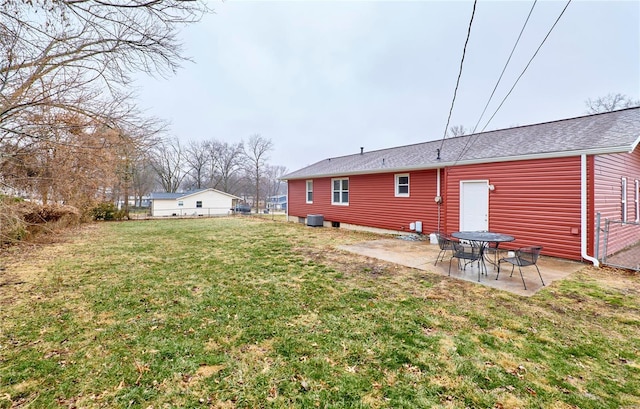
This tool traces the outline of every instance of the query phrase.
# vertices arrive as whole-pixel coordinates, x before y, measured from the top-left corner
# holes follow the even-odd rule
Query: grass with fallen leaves
[[[378,236],[336,229],[316,229],[264,219],[237,217],[233,218],[142,221],[91,225],[64,242],[32,249],[13,250],[5,256],[5,270],[0,273],[0,407],[62,407],[365,408],[599,408],[640,407],[640,278],[627,272],[587,268],[527,298],[478,285],[337,251],[336,245],[373,239]]]

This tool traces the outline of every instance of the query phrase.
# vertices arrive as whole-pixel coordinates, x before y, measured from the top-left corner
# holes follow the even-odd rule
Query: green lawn
[[[3,257],[6,270],[0,273],[0,408],[21,407],[258,408],[599,408],[640,407],[640,277],[620,271],[586,268],[562,282],[557,282],[532,297],[525,298],[470,283],[340,252],[335,246],[378,237],[339,229],[316,229],[264,219],[240,217],[226,218],[105,223],[84,228],[66,241],[32,249],[13,249]]]

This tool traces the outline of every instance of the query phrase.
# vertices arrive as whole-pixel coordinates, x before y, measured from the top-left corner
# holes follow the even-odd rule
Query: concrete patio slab
[[[349,245],[341,245],[339,249],[358,254],[446,276],[449,274],[449,262],[451,258],[451,252],[447,252],[443,261],[433,266],[440,251],[439,246],[425,241],[410,241],[398,239],[382,239]],[[467,266],[465,270],[459,270],[457,260],[453,259],[451,266],[451,278],[468,281],[524,296],[532,296],[543,287],[535,267],[531,266],[522,269],[527,289],[525,291],[517,266],[511,276],[511,264],[502,263],[500,275],[496,281],[497,269],[491,264],[487,262],[488,275],[482,274],[478,283],[478,270],[474,263]],[[554,282],[562,279],[586,266],[587,264],[556,258],[541,256],[537,263],[544,281],[547,286]]]

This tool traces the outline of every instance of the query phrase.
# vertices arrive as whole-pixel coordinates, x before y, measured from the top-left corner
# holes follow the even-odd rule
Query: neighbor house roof
[[[163,192],[156,192],[152,193],[149,197],[150,200],[175,200],[180,199],[200,193],[206,191],[211,191],[219,193],[230,197],[234,199],[240,199],[242,198],[211,188],[204,188],[190,191],[177,193]]]
[[[632,152],[640,141],[640,107],[616,111],[480,133],[391,148],[339,157],[329,158],[283,176],[283,180],[317,177],[340,176],[355,174],[376,173],[435,168],[465,164],[497,162],[515,160],[572,156],[583,154],[599,154]]]

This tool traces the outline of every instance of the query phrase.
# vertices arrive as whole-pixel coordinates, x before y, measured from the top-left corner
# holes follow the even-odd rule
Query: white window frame
[[[196,201],[196,208],[202,208],[203,206],[203,201]]]
[[[180,207],[184,206],[184,202],[182,201],[178,201],[178,206]]]
[[[306,180],[306,191],[305,195],[306,203],[308,204],[312,204],[313,202],[313,180]],[[310,195],[311,193],[311,197],[310,199]]]
[[[350,189],[349,182],[349,178],[331,178],[331,201],[332,205],[348,206],[349,204]],[[335,181],[339,181],[340,188],[337,190],[334,189]],[[347,181],[347,186],[348,184],[347,190],[343,189],[343,181]],[[335,193],[339,193],[339,201],[335,201]],[[343,201],[344,193],[348,194],[347,195],[347,201],[345,202]]]
[[[622,218],[622,222],[625,223],[627,222],[627,178],[622,176],[621,181],[621,204]]]
[[[402,174],[395,174],[395,197],[409,197],[410,195],[410,174],[408,173],[404,173]],[[405,193],[400,193],[399,190],[400,186],[406,186],[407,188],[407,192]],[[404,184],[400,184],[400,178],[404,178],[402,177],[407,177],[407,181],[406,185]]]
[[[640,223],[640,180],[636,179],[635,182],[635,221],[636,223]]]

